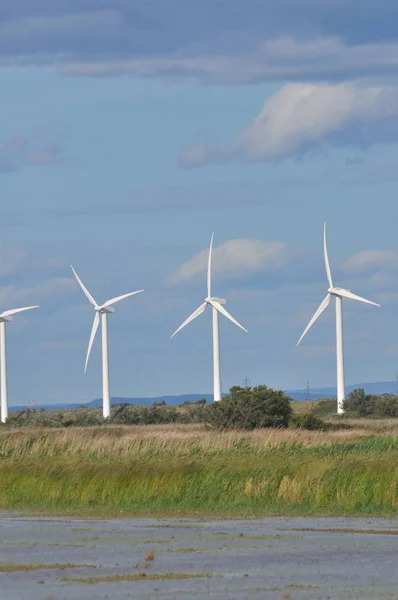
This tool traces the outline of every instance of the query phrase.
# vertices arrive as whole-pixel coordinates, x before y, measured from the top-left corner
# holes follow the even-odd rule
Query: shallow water
[[[0,600],[123,599],[127,598],[172,600],[211,598],[234,600],[282,600],[398,598],[398,570],[397,566],[398,522],[390,519],[300,518],[270,518],[236,521],[198,521],[186,519],[136,519],[116,520],[24,517],[15,513],[0,513]],[[144,573],[144,579],[136,581],[111,581],[115,576],[127,577]],[[169,574],[169,580],[150,580],[154,575]],[[181,579],[185,574],[201,574],[201,578]],[[96,577],[110,577],[110,581],[94,582]],[[18,565],[26,565],[27,571],[15,571]],[[28,570],[39,564],[39,570]],[[94,583],[83,583],[91,577]],[[53,570],[49,565],[61,565]]]

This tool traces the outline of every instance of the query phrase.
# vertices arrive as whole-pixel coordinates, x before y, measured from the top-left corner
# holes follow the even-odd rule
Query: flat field
[[[20,509],[48,514],[127,516],[181,515],[206,517],[284,515],[357,515],[394,516],[398,511],[398,420],[354,420],[352,429],[325,432],[317,431],[264,429],[251,432],[215,432],[196,425],[174,425],[47,429],[0,429],[0,509]]]

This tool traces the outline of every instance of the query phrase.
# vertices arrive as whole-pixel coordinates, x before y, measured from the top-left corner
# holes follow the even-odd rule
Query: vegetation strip
[[[341,528],[298,528],[294,529],[289,529],[288,531],[304,532],[308,532],[333,533],[351,533],[356,534],[379,535],[398,535],[398,530],[381,530],[363,529]]]
[[[179,580],[203,578],[210,578],[214,575],[210,573],[165,573],[161,574],[147,573],[141,573],[139,574],[124,574],[93,577],[81,578],[62,578],[62,581],[66,583],[75,583],[88,584],[120,582],[125,581],[147,581],[170,580]]]
[[[264,428],[247,431],[236,430],[220,431],[209,430],[200,425],[167,425],[127,427],[109,426],[99,428],[41,429],[0,429],[0,509],[13,509],[50,514],[72,514],[82,516],[170,516],[202,518],[251,517],[269,515],[364,515],[390,516],[398,513],[398,421],[386,420],[347,420],[348,429],[321,431]]]
[[[55,563],[53,564],[6,564],[0,565],[0,572],[24,572],[28,571],[51,570],[63,570],[70,569],[93,568],[97,567],[94,565],[76,564],[72,564],[68,563],[64,564]]]

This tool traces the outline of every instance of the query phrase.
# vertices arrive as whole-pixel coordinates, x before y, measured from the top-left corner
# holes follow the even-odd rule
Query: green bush
[[[229,429],[236,428],[250,430],[261,427],[287,427],[292,414],[291,399],[279,390],[274,390],[265,386],[259,386],[252,388],[244,388],[236,386],[230,389],[230,393],[221,400],[208,406],[205,415],[206,421],[212,426],[218,429]]]
[[[326,398],[318,401],[310,410],[311,414],[312,414],[321,418],[324,417],[331,417],[335,415],[337,411],[337,399],[335,398],[332,399]]]
[[[382,418],[388,417],[393,418],[398,417],[398,397],[393,395],[385,394],[378,396],[370,394],[365,394],[365,390],[361,388],[352,391],[344,401],[344,407],[346,416],[357,417],[370,417],[370,416]]]
[[[364,417],[369,416],[374,414],[375,410],[375,403],[376,397],[369,394],[365,394],[364,388],[360,388],[352,391],[344,401],[344,410],[347,416],[353,415],[352,416]]]
[[[65,423],[64,412],[60,411],[47,411],[43,409],[28,409],[15,413],[10,413],[7,423],[3,426],[16,428],[23,427],[46,427],[55,428],[66,427]]]
[[[394,418],[398,417],[398,397],[390,395],[384,394],[376,398],[374,407],[376,416],[385,417],[389,417]]]
[[[329,429],[331,424],[326,423],[319,418],[310,413],[301,414],[293,415],[290,422],[290,426],[297,429],[316,430],[325,431]]]
[[[113,424],[124,424],[128,425],[145,424],[163,424],[177,422],[179,418],[178,410],[174,407],[169,407],[165,404],[156,403],[152,406],[132,405],[127,404],[119,405],[112,407],[112,414],[109,422]]]

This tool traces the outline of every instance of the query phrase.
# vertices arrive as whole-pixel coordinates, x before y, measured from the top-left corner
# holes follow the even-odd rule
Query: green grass
[[[241,516],[275,514],[304,515],[393,515],[398,513],[398,438],[390,434],[376,435],[369,431],[332,432],[270,431],[221,434],[188,427],[177,429],[143,426],[139,428],[109,428],[105,430],[23,431],[2,433],[0,437],[0,508],[40,512],[53,512],[88,515],[142,515],[215,516],[232,515]]]

